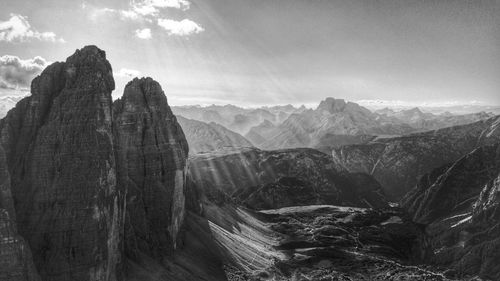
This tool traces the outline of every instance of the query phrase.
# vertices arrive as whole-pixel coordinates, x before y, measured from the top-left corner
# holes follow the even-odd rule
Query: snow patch
[[[395,224],[401,224],[403,223],[402,219],[398,216],[393,216],[391,217],[387,220],[381,223],[380,224],[380,225]]]
[[[473,216],[467,216],[467,217],[463,219],[451,226],[451,228],[453,228],[465,223],[469,221],[472,217]]]

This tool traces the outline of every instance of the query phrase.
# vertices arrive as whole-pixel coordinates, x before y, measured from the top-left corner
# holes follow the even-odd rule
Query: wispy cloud
[[[16,56],[5,55],[0,57],[0,89],[9,89],[20,90],[25,91],[29,89],[32,79],[38,75],[49,63],[43,58],[38,56],[31,59],[26,59],[24,60]]]
[[[196,34],[204,31],[204,28],[195,22],[188,19],[184,19],[180,21],[177,21],[169,19],[158,19],[158,25],[167,31],[169,35],[176,35],[183,36],[187,35]]]
[[[120,77],[137,77],[141,74],[139,71],[131,69],[123,68],[122,67],[119,71],[114,73],[115,76]]]
[[[185,19],[178,21],[166,18],[161,18],[162,9],[178,9],[184,11],[188,10],[190,7],[190,2],[186,0],[142,0],[140,1],[132,1],[130,4],[129,9],[123,10],[108,8],[93,8],[83,4],[82,8],[91,10],[90,16],[92,20],[96,20],[98,17],[106,15],[112,15],[119,16],[121,20],[135,20],[146,24],[155,22],[161,27],[167,31],[169,35],[186,36],[199,33],[204,31],[204,28],[199,24],[189,19]],[[141,39],[148,39],[152,38],[150,28],[135,29],[135,36]]]
[[[160,11],[159,9],[166,8],[172,8],[179,9],[184,11],[190,9],[190,2],[186,0],[146,0],[142,1],[135,1],[131,3],[131,11],[143,16],[154,16],[158,15]]]
[[[15,42],[22,42],[29,41],[33,39],[40,40],[40,41],[59,42],[63,43],[65,42],[63,38],[58,38],[54,32],[40,32],[32,28],[26,17],[21,15],[15,14],[10,14],[10,18],[6,21],[0,21],[0,41]]]
[[[152,38],[151,29],[147,28],[143,28],[145,29],[137,29],[135,32],[136,37],[140,38],[141,39],[150,39]]]
[[[188,10],[190,6],[190,2],[185,0],[144,0],[142,1],[132,1],[130,4],[129,9],[123,10],[108,8],[107,7],[101,8],[90,7],[86,4],[81,6],[83,9],[87,9],[91,10],[91,18],[95,19],[100,16],[108,14],[115,14],[120,16],[122,20],[130,19],[133,20],[139,20],[139,19],[151,22],[151,18],[157,18],[160,14],[161,10],[169,8],[178,9],[184,11]]]

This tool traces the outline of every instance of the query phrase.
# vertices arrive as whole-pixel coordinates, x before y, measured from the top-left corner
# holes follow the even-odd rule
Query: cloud
[[[161,9],[171,8],[178,9],[184,11],[188,10],[190,6],[190,2],[186,0],[143,0],[139,1],[131,1],[129,9],[125,10],[120,10],[109,8],[90,8],[91,12],[91,19],[95,20],[97,17],[102,16],[108,14],[114,14],[119,15],[122,20],[144,20],[149,22],[153,22],[151,18],[157,18],[159,15]],[[82,9],[89,9],[87,4],[81,5]]]
[[[49,63],[43,58],[38,56],[31,59],[24,60],[16,56],[5,55],[0,57],[0,89],[5,89],[28,90],[30,86],[32,79],[38,75]]]
[[[0,21],[0,41],[15,42],[22,42],[29,41],[35,39],[42,41],[57,42],[65,43],[64,39],[58,38],[54,32],[39,32],[32,28],[26,17],[16,14],[10,14],[10,18],[6,21]]]
[[[188,19],[184,19],[180,21],[177,21],[169,19],[158,19],[158,25],[166,30],[167,30],[169,35],[176,35],[183,36],[187,35],[196,34],[204,31],[204,28],[199,25],[195,22]]]
[[[122,67],[119,71],[114,73],[115,76],[120,77],[137,77],[141,74],[139,71],[131,69],[123,68]]]
[[[204,31],[204,28],[194,21],[187,19],[179,21],[162,18],[160,14],[163,8],[164,9],[170,8],[185,11],[190,8],[190,2],[186,0],[132,0],[128,9],[124,10],[108,8],[102,8],[88,7],[88,5],[83,5],[81,9],[86,9],[90,10],[90,19],[95,20],[99,17],[106,15],[110,15],[119,16],[121,20],[133,20],[145,23],[151,23],[156,22],[159,26],[168,31],[168,35],[188,36],[186,35],[196,34]],[[152,39],[151,28],[135,29],[135,36],[142,39]]]
[[[127,19],[136,20],[140,18],[138,14],[136,12],[129,10],[120,10],[119,12],[122,19]]]
[[[137,29],[135,32],[136,37],[140,38],[141,39],[150,39],[152,38],[151,29],[147,28],[143,28],[145,29]]]
[[[186,0],[142,0],[144,1],[132,2],[131,5],[132,11],[139,15],[146,16],[155,16],[159,14],[159,9],[164,8],[172,8],[179,9],[184,11],[190,8],[190,2]]]

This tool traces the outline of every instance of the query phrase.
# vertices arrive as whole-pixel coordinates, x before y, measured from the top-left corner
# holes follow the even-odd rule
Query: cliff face
[[[26,239],[33,252],[33,259],[42,280],[123,280],[127,271],[123,263],[125,259],[153,258],[161,261],[161,257],[173,255],[185,214],[185,197],[184,193],[188,148],[185,136],[170,108],[159,84],[150,78],[135,79],[128,84],[122,98],[112,103],[111,92],[114,88],[112,70],[104,52],[93,45],[77,51],[63,63],[54,63],[32,82],[32,95],[21,100],[0,123],[1,144],[5,147],[7,165],[0,166],[0,176],[7,178],[0,186],[0,206],[3,210],[1,235],[7,239],[0,246],[4,248],[6,241],[12,241],[11,252],[1,252],[9,257],[5,267],[15,273],[19,265],[14,263],[13,255],[19,255],[18,262],[30,260],[20,258],[29,255],[29,247],[23,243],[21,236]],[[10,196],[9,171],[11,176],[13,200]],[[16,216],[20,236],[17,235],[15,221]],[[0,262],[7,261],[2,255]]]
[[[393,138],[376,139],[365,144],[344,146],[333,150],[332,155],[337,164],[352,172],[363,172],[371,174],[381,183],[387,195],[397,200],[401,199],[417,182],[419,177],[445,164],[455,161],[478,146],[492,144],[500,140],[500,117],[496,116],[489,119],[466,125],[451,127],[443,129]]]
[[[18,234],[15,219],[15,214],[12,195],[11,194],[10,178],[3,149],[0,146],[0,280],[19,281],[39,281],[40,279],[34,265],[32,255],[29,247],[23,238]]]
[[[111,67],[103,51],[94,46],[88,46],[77,51],[63,63],[54,63],[32,82],[32,95],[21,100],[0,124],[1,143],[6,152],[11,179],[19,232],[29,243],[33,252],[35,263],[43,280],[116,280],[116,268],[119,263],[118,252],[122,212],[120,200],[122,191],[117,188],[112,132],[111,91],[115,88]]]
[[[402,205],[412,216],[415,221],[426,225],[426,231],[434,252],[431,262],[451,267],[450,275],[459,278],[470,275],[478,275],[485,279],[500,280],[500,267],[498,263],[500,256],[500,230],[498,223],[500,216],[500,143],[489,146],[483,146],[464,156],[455,162],[436,169],[432,173],[425,175],[413,190],[402,200]]]
[[[123,97],[113,103],[115,145],[116,149],[119,185],[127,190],[125,236],[126,249],[128,257],[135,257],[141,252],[153,257],[159,257],[172,254],[176,245],[176,241],[185,213],[184,206],[185,202],[184,191],[188,145],[182,129],[171,111],[166,98],[159,84],[150,78],[136,79],[127,84]]]

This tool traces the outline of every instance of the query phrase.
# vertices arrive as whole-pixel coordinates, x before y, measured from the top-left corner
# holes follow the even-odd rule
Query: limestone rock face
[[[43,280],[117,280],[116,269],[120,262],[119,247],[122,212],[121,193],[116,184],[115,156],[113,151],[111,97],[114,84],[111,67],[103,51],[94,46],[87,46],[77,51],[64,62],[55,63],[48,67],[32,82],[31,95],[20,101],[0,123],[1,143],[5,150],[10,174],[19,232],[29,243],[36,266]]]
[[[35,268],[33,261],[31,252],[29,247],[25,241],[17,232],[14,221],[10,217],[6,209],[0,208],[0,280],[19,281],[37,281],[41,280]]]
[[[137,257],[140,252],[156,258],[172,254],[185,213],[185,198],[184,191],[188,145],[182,129],[178,123],[169,106],[160,85],[151,78],[136,79],[127,84],[122,98],[113,103],[114,123],[114,133],[117,161],[119,185],[127,190],[125,237],[125,244],[127,255],[132,258]]]
[[[500,140],[500,115],[491,118],[470,124],[392,138],[379,138],[372,140],[365,144],[343,146],[332,151],[334,162],[352,172],[363,172],[371,174],[381,183],[387,195],[396,200],[400,199],[418,183],[419,177],[441,166],[457,160],[479,146],[493,144]]]
[[[10,178],[3,150],[0,146],[0,280],[19,281],[39,281],[40,279],[34,265],[32,255],[29,247],[23,238],[17,232],[17,228],[15,222],[15,212],[10,187]]]

